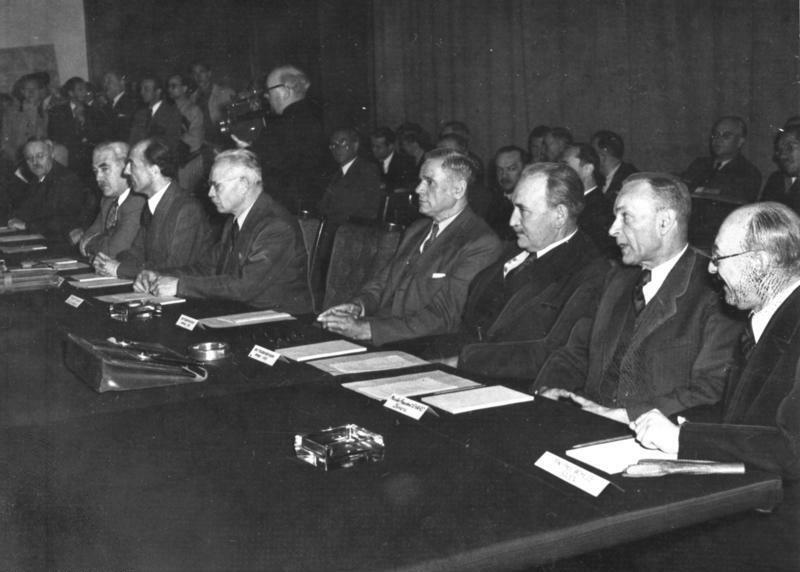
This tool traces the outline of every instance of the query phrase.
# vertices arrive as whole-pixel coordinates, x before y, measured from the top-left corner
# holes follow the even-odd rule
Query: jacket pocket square
[[[440,279],[446,277],[446,274],[444,273],[433,273],[431,277],[433,279]]]

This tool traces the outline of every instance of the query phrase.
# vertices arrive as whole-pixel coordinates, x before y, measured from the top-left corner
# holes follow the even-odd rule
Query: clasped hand
[[[369,340],[372,336],[370,323],[361,317],[363,310],[359,304],[353,303],[344,303],[330,308],[318,316],[317,321],[320,322],[325,329],[356,340]]]
[[[175,296],[177,292],[178,278],[169,276],[161,275],[154,271],[150,270],[143,270],[137,277],[133,285],[134,291],[152,294],[160,297]]]

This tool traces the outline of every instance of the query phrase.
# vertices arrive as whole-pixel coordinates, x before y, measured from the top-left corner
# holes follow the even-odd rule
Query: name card
[[[384,403],[384,407],[398,412],[414,419],[419,420],[429,408],[428,406],[410,399],[393,393]]]
[[[594,474],[564,459],[549,452],[545,452],[535,463],[536,466],[593,496],[596,497],[602,492],[609,483],[609,481]]]
[[[268,349],[258,345],[254,345],[247,357],[265,364],[269,366],[273,366],[277,362],[280,357],[279,353]]]
[[[198,324],[199,320],[190,317],[182,314],[176,323],[177,326],[187,330],[192,331]]]
[[[65,301],[66,304],[71,306],[75,308],[78,308],[84,301],[84,299],[79,297],[75,295],[70,295]]]
[[[57,280],[57,287],[60,288],[63,284],[65,282],[65,278],[61,276],[59,276]]]

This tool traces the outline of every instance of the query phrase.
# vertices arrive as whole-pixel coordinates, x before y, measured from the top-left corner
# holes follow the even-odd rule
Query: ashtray
[[[188,353],[193,359],[204,362],[222,359],[228,356],[230,347],[226,342],[202,342],[188,346]]]
[[[294,446],[297,457],[302,460],[314,466],[328,470],[351,467],[358,463],[382,461],[384,456],[384,441],[382,436],[359,426],[354,424],[348,424],[337,427],[332,427],[313,433],[296,435]]]
[[[155,317],[160,317],[162,314],[162,308],[160,304],[145,303],[140,301],[132,301],[128,302],[123,302],[109,305],[109,316],[113,319],[124,322],[126,322],[132,319],[145,320]]]

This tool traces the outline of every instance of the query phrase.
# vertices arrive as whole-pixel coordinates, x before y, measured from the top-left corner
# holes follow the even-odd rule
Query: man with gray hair
[[[587,410],[626,423],[655,407],[668,415],[697,406],[714,404],[721,398],[732,347],[741,330],[736,323],[724,315],[718,293],[710,286],[705,269],[705,259],[688,246],[688,222],[691,208],[690,195],[684,183],[671,175],[656,173],[638,173],[627,179],[616,200],[614,209],[615,219],[609,231],[619,245],[624,266],[609,274],[591,327],[574,332],[567,344],[553,353],[542,366],[532,388],[549,397],[570,398]]]
[[[326,148],[327,143],[318,111],[314,109],[306,96],[311,83],[303,71],[293,66],[285,65],[273,69],[267,77],[264,88],[264,95],[275,115],[267,119],[265,126],[260,135],[252,144],[252,149],[258,157],[262,167],[264,190],[292,211],[315,206],[322,197],[325,167],[331,163]]]
[[[470,282],[476,274],[497,259],[502,249],[500,240],[482,219],[471,210],[467,203],[467,188],[474,176],[476,165],[468,155],[445,149],[436,149],[426,154],[416,192],[419,198],[419,212],[426,217],[413,223],[406,232],[392,260],[373,277],[352,301],[329,308],[317,318],[327,329],[358,340],[371,340],[374,345],[431,335],[458,332]]]
[[[102,251],[113,257],[130,247],[139,231],[141,212],[146,200],[143,195],[132,193],[128,181],[123,175],[129,151],[129,144],[119,141],[97,145],[93,152],[93,169],[96,181],[103,196],[100,205],[100,211],[93,222],[82,235],[79,245],[81,253],[85,256],[92,256]]]
[[[298,223],[287,211],[262,190],[261,172],[255,154],[246,150],[230,150],[218,154],[211,170],[209,181],[209,197],[220,213],[229,214],[220,239],[206,256],[189,265],[157,271],[146,270],[139,274],[134,286],[135,290],[166,296],[176,295],[202,298],[236,300],[261,308],[266,308],[295,313],[311,312],[311,303],[306,277],[306,253]]]
[[[728,377],[721,414],[716,423],[689,421],[682,424],[674,423],[658,410],[648,411],[629,424],[643,446],[677,454],[679,459],[698,459],[725,462],[744,462],[747,468],[772,472],[783,476],[783,502],[770,514],[754,514],[735,519],[722,519],[698,535],[683,535],[668,544],[670,553],[681,556],[681,561],[672,565],[679,568],[689,553],[698,569],[732,569],[796,570],[800,562],[800,488],[797,481],[800,477],[800,218],[787,206],[771,201],[741,207],[730,214],[722,224],[716,237],[708,270],[723,282],[727,303],[750,313],[748,328],[736,348],[734,361]],[[666,565],[663,551],[657,551],[641,568]]]

